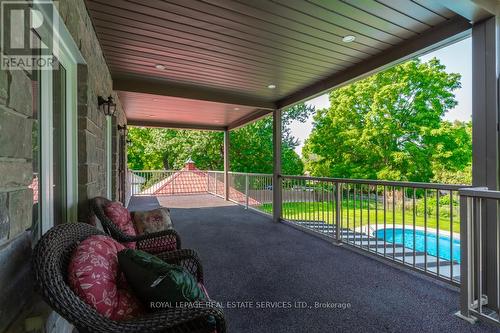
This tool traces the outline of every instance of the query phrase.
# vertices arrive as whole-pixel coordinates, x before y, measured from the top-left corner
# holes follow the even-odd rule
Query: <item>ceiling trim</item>
[[[127,125],[130,126],[150,127],[163,128],[180,129],[199,130],[220,131],[224,131],[228,128],[221,126],[217,126],[195,125],[191,124],[173,123],[169,122],[153,121],[141,120],[127,119]]]
[[[175,97],[199,100],[252,107],[271,110],[275,109],[274,103],[269,101],[242,95],[237,93],[205,87],[194,86],[152,79],[146,79],[134,76],[113,76],[113,90],[135,92]]]
[[[500,6],[499,2],[496,0],[437,0],[437,2],[460,15],[466,18],[471,22],[476,23],[494,14],[499,14]]]
[[[260,109],[250,114],[235,121],[228,126],[228,130],[233,130],[258,120],[272,113],[273,113],[274,110],[268,110]]]
[[[388,50],[384,51],[380,54],[353,66],[339,73],[334,74],[293,93],[277,101],[276,100],[276,108],[285,108],[327,92],[327,91],[349,83],[353,81],[369,75],[416,56],[444,46],[464,38],[470,34],[471,25],[468,20],[458,15],[453,18],[434,27],[422,34],[405,42],[395,46]]]

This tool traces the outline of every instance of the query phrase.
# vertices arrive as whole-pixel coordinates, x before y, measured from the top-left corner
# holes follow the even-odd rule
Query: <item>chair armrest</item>
[[[120,242],[137,242],[137,248],[146,252],[153,254],[169,251],[181,249],[181,240],[179,234],[175,230],[171,229],[167,229],[159,232],[140,235],[135,237],[129,236]]]
[[[147,252],[153,253],[157,253],[181,248],[181,239],[175,230],[171,229],[164,230],[164,231],[136,236],[127,235],[110,220],[106,215],[103,208],[105,204],[111,202],[107,198],[97,197],[90,201],[90,210],[99,220],[105,232],[121,243],[139,242],[142,244],[137,244],[139,248]]]
[[[227,329],[224,314],[221,308],[214,302],[201,302],[191,307],[174,307],[147,314],[131,320],[121,321],[114,321],[99,315],[99,320],[92,323],[89,322],[82,326],[76,325],[79,331],[85,332],[89,331],[102,333],[107,332],[115,332],[119,333],[128,332],[161,332],[165,333],[194,332],[201,332],[212,333],[214,329],[209,327],[207,323],[211,315],[215,320],[217,333],[226,333]],[[88,330],[90,326],[93,330]]]
[[[171,264],[178,265],[184,268],[196,278],[198,282],[203,284],[203,268],[200,260],[198,255],[195,250],[189,249],[183,249],[179,250],[160,253],[155,256],[166,262]]]

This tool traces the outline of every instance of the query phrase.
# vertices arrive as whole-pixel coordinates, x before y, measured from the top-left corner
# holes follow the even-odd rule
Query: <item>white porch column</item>
[[[273,187],[272,185],[273,193],[273,222],[279,222],[281,218],[282,204],[281,168],[281,150],[282,128],[281,109],[276,109],[273,113]]]
[[[230,166],[229,153],[229,147],[230,143],[229,134],[230,134],[228,129],[224,130],[224,197],[227,202],[229,199],[229,174],[228,174]]]
[[[496,16],[474,25],[472,31],[472,73],[473,77],[472,106],[473,146],[473,185],[479,187],[486,187],[491,190],[499,190],[499,171],[500,163],[498,126],[499,118],[499,89],[498,82],[500,70],[500,17]],[[483,250],[484,258],[483,266],[484,272],[483,291],[488,297],[488,306],[495,308],[499,305],[497,285],[495,281],[499,278],[496,269],[498,234],[497,218],[499,213],[496,203],[489,201],[485,201],[482,210],[482,224],[484,246]]]

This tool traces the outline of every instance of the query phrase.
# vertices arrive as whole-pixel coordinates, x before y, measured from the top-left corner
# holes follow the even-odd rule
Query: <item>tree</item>
[[[182,168],[189,157],[196,161],[197,165],[201,169],[211,169],[218,170],[223,163],[223,157],[221,157],[223,134],[219,132],[205,131],[175,130],[171,129],[131,127],[128,134],[131,144],[128,149],[128,164],[130,169],[139,170],[178,169]]]
[[[435,58],[425,63],[415,60],[410,61],[333,91],[330,94],[331,108],[317,111],[314,120],[312,133],[306,141],[303,153],[306,160],[306,169],[314,175],[350,178],[381,179],[408,181],[431,181],[437,167],[447,170],[463,170],[470,161],[470,147],[467,143],[470,138],[462,126],[443,123],[441,119],[445,113],[457,104],[453,91],[460,87],[460,75],[455,73],[447,73],[444,66]]]
[[[464,122],[456,121],[452,123],[444,121],[439,129],[434,130],[432,138],[434,140],[433,144],[436,148],[432,161],[432,168],[434,176],[432,180],[439,183],[456,184],[463,184],[468,185],[472,184],[472,121]]]
[[[258,121],[231,132],[231,169],[242,172],[269,173],[273,173],[273,120],[270,115]],[[298,146],[299,142],[292,134],[289,127],[292,121],[296,120],[303,122],[308,119],[310,115],[314,113],[314,107],[302,103],[287,109],[282,114],[282,171],[284,174],[299,175],[303,173],[304,166],[300,156],[293,150]]]
[[[164,150],[160,148],[166,144],[164,143],[168,140],[169,132],[154,128],[147,128],[131,127],[128,132],[128,138],[131,142],[128,148],[128,162],[129,168],[136,170],[143,170],[156,169],[164,165]]]
[[[179,169],[183,167],[185,161],[190,157],[195,161],[198,169],[223,170],[223,132],[142,128],[129,128],[129,138],[132,142],[128,150],[129,169]],[[230,167],[232,171],[260,173],[272,173],[273,167],[272,117],[266,117],[236,130],[230,132]],[[301,103],[284,111],[282,117],[283,128],[282,143],[282,169],[285,174],[302,174],[304,166],[300,158],[294,151],[298,144],[298,140],[292,135],[288,126],[293,120],[305,121],[314,112],[314,108]]]

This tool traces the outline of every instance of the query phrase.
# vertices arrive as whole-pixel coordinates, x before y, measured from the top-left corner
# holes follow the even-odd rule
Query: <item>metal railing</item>
[[[224,172],[222,171],[207,171],[207,192],[214,195],[219,197],[224,198],[225,193]]]
[[[298,176],[281,176],[282,189],[281,216],[282,220],[302,230],[315,233],[338,244],[343,244],[371,254],[403,265],[456,285],[461,285],[461,306],[458,315],[471,321],[478,317],[500,325],[500,191],[456,185]],[[181,170],[177,171],[131,171],[129,175],[132,195],[166,195],[208,193],[225,198],[224,171]],[[273,178],[271,174],[228,172],[228,199],[240,205],[269,214],[273,213]],[[493,227],[497,236],[493,239],[486,233]],[[486,208],[494,212],[486,218]]]
[[[483,188],[471,188],[460,190],[462,224],[461,228],[462,244],[462,254],[463,260],[462,264],[461,305],[458,315],[470,321],[474,321],[478,318],[500,325],[500,214],[499,210],[500,202],[500,191],[494,191]]]
[[[160,196],[169,195],[178,195],[202,193],[206,193],[208,188],[207,179],[207,172],[198,170],[133,170],[129,172],[130,190],[131,196],[152,195]]]
[[[302,176],[281,176],[282,186],[281,219],[301,229],[318,234],[340,244],[344,244],[420,271],[454,284],[459,284],[461,263],[460,210],[459,190],[465,186],[406,182],[345,179]],[[133,195],[165,195],[209,193],[225,199],[224,171],[218,171],[180,170],[182,171],[131,171],[130,180]],[[269,214],[273,213],[273,178],[271,174],[228,172],[228,199],[243,206]]]
[[[460,282],[460,210],[458,190],[465,186],[454,185],[368,180],[343,179],[300,176],[282,176],[283,191],[282,218],[303,229],[317,233],[332,240],[338,244],[342,243],[423,272],[456,285]]]
[[[273,189],[272,191],[273,184],[272,175],[268,174],[250,173],[228,172],[229,192],[229,200],[246,207],[247,208],[255,209],[268,214],[272,214],[273,200]]]

